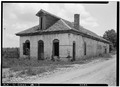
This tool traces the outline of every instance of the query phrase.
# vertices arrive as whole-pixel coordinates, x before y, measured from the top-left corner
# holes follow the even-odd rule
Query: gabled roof
[[[68,30],[70,30],[70,26],[69,28],[67,24],[65,25],[63,21],[62,20],[62,19],[58,20],[57,22],[47,29],[43,30],[39,30],[39,25],[37,25],[33,27],[26,30],[20,32],[16,34],[16,35],[20,36],[28,34],[36,33],[47,32],[61,31]]]
[[[41,15],[39,14],[41,13],[48,14],[55,17],[59,19],[61,19],[61,18],[57,16],[46,11],[42,9],[39,11],[38,12],[36,15],[37,16]]]
[[[41,13],[39,12],[43,12],[43,13],[51,15],[59,19],[59,20],[48,28],[49,29],[41,30],[39,29],[39,25],[37,25],[35,26],[20,32],[15,35],[22,36],[28,36],[29,34],[29,36],[33,35],[46,34],[57,33],[64,32],[68,33],[66,32],[71,32],[71,31],[77,34],[81,34],[83,36],[97,40],[104,42],[109,43],[109,42],[101,37],[94,33],[89,30],[86,29],[81,26],[79,26],[79,30],[75,29],[74,27],[74,23],[70,22],[66,20],[56,16],[43,10],[41,10],[36,14],[37,16]]]
[[[81,32],[88,35],[98,38],[102,40],[104,40],[108,42],[107,40],[99,36],[95,33],[89,30],[84,28],[85,27],[79,26],[79,32]],[[77,30],[75,29],[74,28],[74,21],[73,23],[68,21],[64,20],[68,26],[69,25],[72,29]]]

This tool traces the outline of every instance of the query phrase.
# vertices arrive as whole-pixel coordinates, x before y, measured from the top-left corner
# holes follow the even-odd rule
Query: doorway
[[[44,58],[44,42],[41,40],[39,40],[38,43],[38,60],[43,60]]]
[[[75,50],[76,45],[75,47],[75,41],[73,41],[73,61],[75,61],[75,60],[76,50],[75,52],[76,48]]]
[[[86,42],[84,42],[84,55],[86,55]]]
[[[53,56],[58,56],[59,58],[59,41],[60,40],[56,39],[54,40],[53,41]]]
[[[107,53],[107,49],[105,47],[105,55]]]

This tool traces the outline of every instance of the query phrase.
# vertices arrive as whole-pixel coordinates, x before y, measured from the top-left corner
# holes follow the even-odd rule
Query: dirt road
[[[47,77],[42,78],[30,79],[25,81],[21,81],[25,83],[31,83],[29,82],[34,83],[103,83],[111,85],[116,85],[116,56],[114,55],[113,57],[115,58],[111,58],[111,59],[100,62],[87,64],[83,64],[82,66],[77,64],[75,65],[74,66],[71,70],[65,71],[64,70],[61,72],[54,73]]]

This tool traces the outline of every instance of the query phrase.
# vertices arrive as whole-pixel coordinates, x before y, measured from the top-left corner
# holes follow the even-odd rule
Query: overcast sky
[[[73,22],[74,18],[74,14],[80,14],[80,25],[81,25],[87,29],[92,31],[97,34],[101,36],[103,36],[103,35],[106,30],[115,29],[116,31],[116,10],[117,6],[115,5],[118,3],[114,2],[110,2],[107,4],[71,4],[57,3],[59,4],[46,3],[42,4],[44,3],[4,3],[3,6],[3,29],[3,47],[19,47],[19,36],[16,36],[15,33],[17,33],[21,31],[31,27],[39,24],[39,21],[37,16],[36,15],[37,12],[41,9],[45,10],[51,13],[69,21]]]

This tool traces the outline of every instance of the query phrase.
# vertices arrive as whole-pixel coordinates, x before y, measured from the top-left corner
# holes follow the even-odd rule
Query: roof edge
[[[83,36],[88,38],[102,42],[104,42],[110,44],[110,42],[106,40],[102,40],[87,34],[80,32],[70,29],[71,30],[64,30],[54,31],[50,32],[52,31],[42,32],[38,32],[32,33],[20,34],[16,34],[16,36],[30,36],[41,35],[45,34],[43,35],[47,34],[45,35],[52,34],[57,34],[66,33],[70,33]]]

